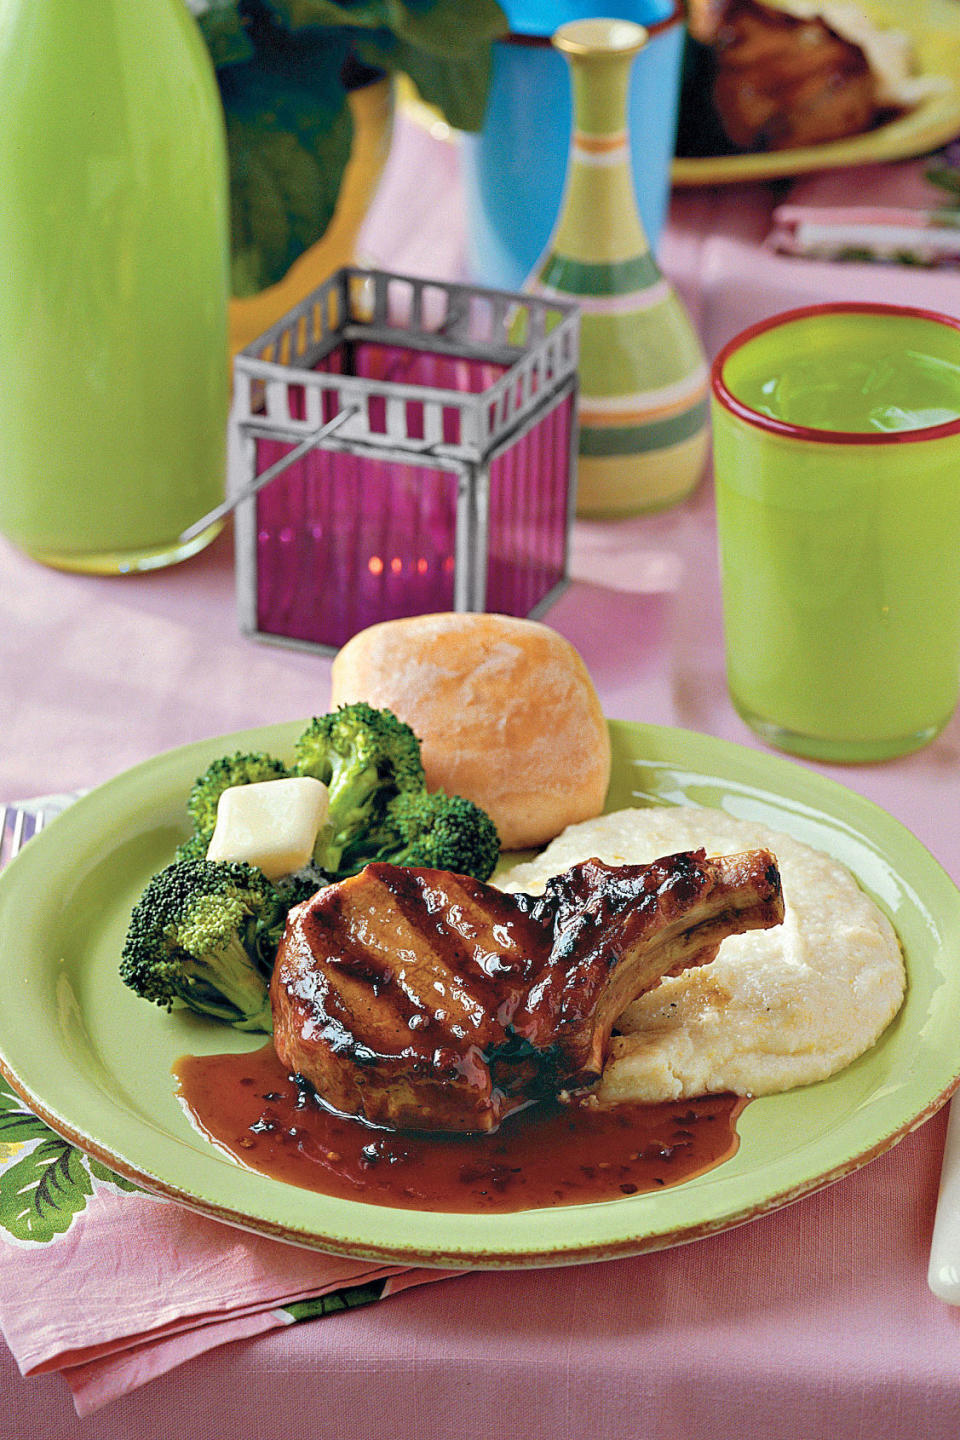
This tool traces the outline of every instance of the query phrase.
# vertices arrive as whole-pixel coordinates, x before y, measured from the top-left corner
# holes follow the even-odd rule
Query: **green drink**
[[[848,761],[879,760],[921,746],[939,732],[955,708],[960,680],[960,321],[892,307],[826,306],[778,317],[730,343],[714,365],[714,448],[729,690],[739,712],[758,733],[782,748],[814,758]]]
[[[213,528],[185,547],[177,537],[223,498],[228,391],[227,298],[227,183],[222,114],[209,57],[183,0],[0,0],[0,390],[0,532],[39,560],[72,569],[114,572],[170,563],[208,544]]]

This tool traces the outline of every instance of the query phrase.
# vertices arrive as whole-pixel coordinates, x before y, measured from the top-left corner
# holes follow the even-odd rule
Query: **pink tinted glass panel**
[[[520,617],[528,615],[563,578],[566,560],[572,397],[565,398],[491,464],[490,507],[486,609]]]

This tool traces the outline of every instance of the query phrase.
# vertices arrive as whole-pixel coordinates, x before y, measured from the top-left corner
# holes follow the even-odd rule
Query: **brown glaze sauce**
[[[603,1110],[588,1103],[544,1103],[511,1115],[494,1134],[462,1136],[388,1131],[327,1110],[310,1087],[287,1073],[270,1044],[248,1055],[184,1056],[175,1067],[181,1101],[196,1126],[215,1144],[247,1167],[293,1185],[336,1197],[401,1208],[447,1212],[495,1213],[603,1201],[673,1186],[713,1168],[734,1154],[739,1144],[735,1124],[747,1101],[727,1094],[653,1105],[627,1104]]]

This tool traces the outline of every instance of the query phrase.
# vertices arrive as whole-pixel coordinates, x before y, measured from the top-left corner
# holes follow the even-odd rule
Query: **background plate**
[[[615,762],[608,808],[655,803],[709,805],[786,831],[843,861],[890,917],[904,945],[910,984],[905,1006],[876,1047],[823,1084],[753,1101],[740,1119],[740,1152],[718,1169],[667,1191],[585,1206],[488,1216],[410,1212],[323,1197],[244,1170],[195,1132],[177,1103],[170,1067],[181,1054],[255,1048],[263,1042],[185,1012],[167,1015],[138,999],[119,982],[117,966],[131,908],[150,875],[168,861],[186,830],[185,799],[193,779],[218,755],[256,747],[287,757],[303,722],[230,735],[162,754],[81,798],[31,842],[0,878],[0,1067],[21,1095],[52,1127],[121,1173],[202,1213],[301,1245],[398,1263],[496,1268],[572,1263],[659,1248],[734,1226],[829,1183],[888,1148],[945,1102],[960,1080],[960,892],[911,833],[869,801],[793,762],[688,732],[611,722]]]
[[[948,85],[944,92],[927,97],[916,109],[868,133],[818,146],[781,152],[675,159],[672,169],[673,184],[683,187],[776,179],[813,171],[909,158],[929,152],[960,136],[960,0],[921,0],[909,5],[900,0],[859,0],[860,7],[880,26],[902,29],[913,37],[918,71],[944,78]]]

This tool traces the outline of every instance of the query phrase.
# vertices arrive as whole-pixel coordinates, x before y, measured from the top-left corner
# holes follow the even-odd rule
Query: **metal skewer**
[[[349,419],[360,408],[356,405],[347,407],[307,437],[290,452],[258,475],[253,482],[225,500],[183,531],[178,538],[179,545],[189,543],[213,524],[224,518],[239,504],[255,495],[261,489]]]

